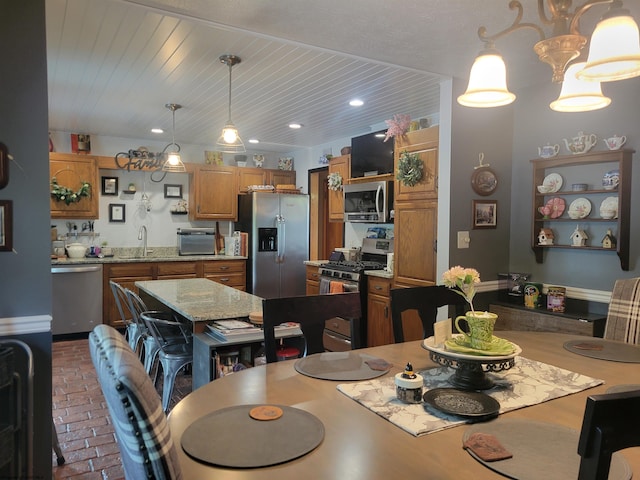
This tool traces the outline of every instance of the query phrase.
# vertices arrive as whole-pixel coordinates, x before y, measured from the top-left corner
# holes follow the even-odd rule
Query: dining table
[[[215,380],[190,393],[173,408],[168,417],[171,434],[177,450],[184,478],[240,480],[272,478],[280,480],[298,480],[302,478],[363,480],[399,478],[460,479],[498,479],[504,477],[476,459],[463,446],[463,437],[469,428],[478,428],[483,423],[464,423],[423,435],[413,435],[345,394],[337,386],[356,382],[328,380],[302,374],[295,368],[296,360],[287,360],[254,367]],[[257,468],[240,468],[222,467],[198,460],[186,453],[182,446],[183,434],[218,411],[243,405],[252,405],[292,407],[307,412],[320,421],[324,428],[324,436],[318,446],[302,456],[276,465]],[[563,348],[566,342],[587,337],[551,332],[515,331],[495,332],[521,348],[516,364],[527,359],[603,381],[596,386],[540,403],[512,410],[486,421],[485,426],[503,419],[549,423],[580,432],[587,396],[604,393],[611,387],[640,382],[640,362],[618,362],[580,355]],[[424,372],[443,367],[433,362],[422,341],[412,341],[357,350],[363,354],[385,360],[392,367],[380,378],[393,377],[411,363],[415,372]],[[235,438],[233,447],[243,455],[250,456],[260,454],[260,445],[247,448],[248,444],[238,440],[238,432],[211,429],[206,437],[212,448],[219,446],[229,447],[230,438]],[[640,475],[640,448],[634,447],[620,452],[632,471]],[[497,380],[506,372],[488,373]],[[297,431],[293,427],[286,435],[296,436]]]

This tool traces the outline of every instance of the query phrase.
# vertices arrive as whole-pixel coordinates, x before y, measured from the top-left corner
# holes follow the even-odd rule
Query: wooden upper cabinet
[[[280,185],[296,185],[296,171],[278,170],[274,169],[272,170],[268,170],[269,173],[267,181],[267,184],[275,186]]]
[[[238,167],[238,177],[239,193],[248,193],[248,186],[253,185],[267,185],[268,174],[268,170],[260,168],[256,168]]]
[[[394,171],[397,171],[400,157],[403,152],[413,153],[418,154],[423,163],[423,178],[416,186],[407,186],[396,179],[395,186],[395,201],[412,201],[424,199],[433,199],[437,198],[438,158],[438,145],[439,127],[435,126],[430,128],[409,132],[404,136],[396,138],[394,157],[395,157]]]
[[[194,220],[237,220],[237,213],[238,203],[237,199],[238,187],[238,179],[237,168],[225,166],[208,166],[202,165],[195,168],[192,178],[192,184],[190,189],[191,201],[190,218]]]
[[[338,190],[328,190],[329,218],[329,222],[344,222],[344,198],[342,189]],[[342,155],[331,159],[329,165],[329,174],[334,173],[340,173],[343,180],[343,185],[349,182],[350,174],[350,155]]]
[[[79,201],[68,204],[51,196],[50,200],[51,218],[97,219],[99,215],[99,205],[100,185],[96,158],[93,156],[64,153],[50,153],[50,178],[56,177],[58,185],[68,188],[75,192],[79,191],[83,182],[88,182],[91,186],[91,191],[89,197],[81,197]]]

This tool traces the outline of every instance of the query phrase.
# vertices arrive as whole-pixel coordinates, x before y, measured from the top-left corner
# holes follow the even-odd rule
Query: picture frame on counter
[[[164,198],[176,198],[181,199],[183,198],[182,189],[182,184],[164,184]]]
[[[101,186],[102,186],[101,191],[102,195],[114,196],[118,195],[118,177],[110,177],[105,176],[101,177],[101,181],[102,179]]]
[[[125,223],[125,204],[109,204],[109,222],[115,223],[119,222],[120,223]]]
[[[472,200],[472,219],[473,229],[493,228],[497,228],[497,201],[493,200]]]
[[[12,200],[0,200],[0,251],[12,251],[12,236],[13,232],[12,219]]]

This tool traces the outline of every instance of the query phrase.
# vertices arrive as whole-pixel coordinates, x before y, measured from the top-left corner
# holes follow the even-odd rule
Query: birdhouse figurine
[[[587,238],[589,237],[587,235],[578,225],[571,236],[572,244],[572,246],[585,246]]]
[[[616,239],[612,233],[611,229],[608,229],[606,234],[605,235],[602,240],[602,247],[604,248],[613,249],[611,248],[616,248],[617,243]]]
[[[538,235],[538,244],[541,245],[553,245],[554,238],[554,234],[552,230],[549,228],[541,228],[541,229]]]

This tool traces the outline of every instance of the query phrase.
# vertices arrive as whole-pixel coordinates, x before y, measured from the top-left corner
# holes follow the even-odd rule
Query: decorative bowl
[[[86,246],[80,243],[73,243],[66,246],[67,254],[70,258],[84,258],[87,250]]]
[[[584,183],[578,183],[576,184],[572,184],[572,190],[575,191],[586,191],[588,187],[588,185]]]

